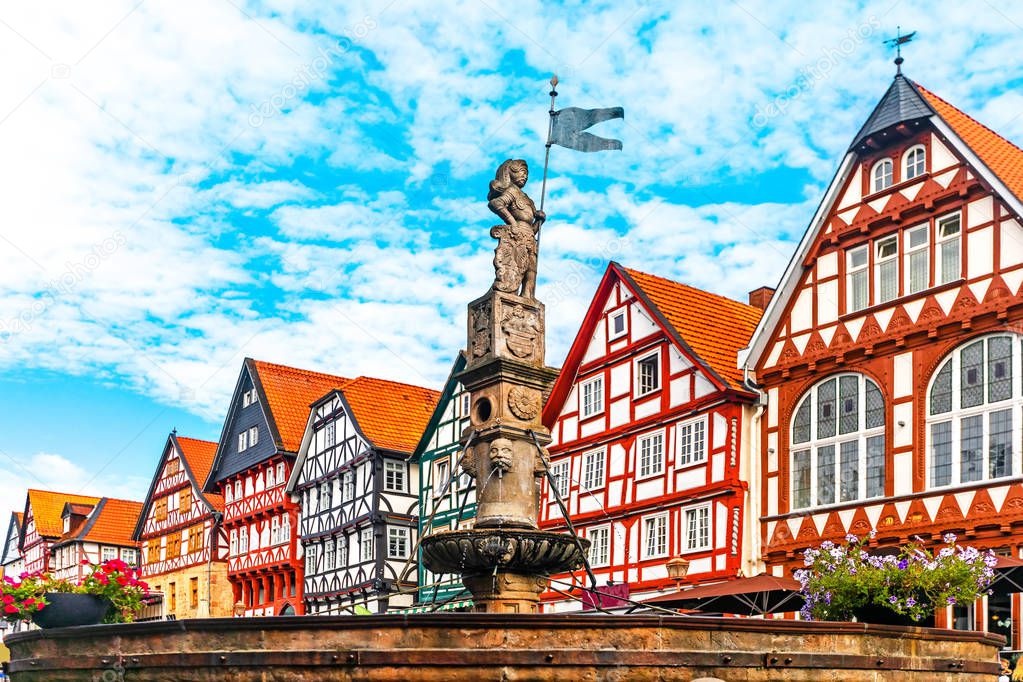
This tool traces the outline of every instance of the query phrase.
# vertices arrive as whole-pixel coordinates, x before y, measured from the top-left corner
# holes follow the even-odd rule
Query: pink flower
[[[28,597],[30,598],[25,599],[23,603],[24,608],[25,607],[30,607],[36,604],[36,602],[34,598]]]
[[[4,595],[2,598],[2,603],[6,605],[11,604],[15,601],[13,596],[8,594],[9,595]]]
[[[19,608],[11,604],[7,604],[3,609],[5,613],[10,614],[14,614],[19,612]]]

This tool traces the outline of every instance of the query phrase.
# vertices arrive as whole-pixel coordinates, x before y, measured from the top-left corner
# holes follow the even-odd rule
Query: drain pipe
[[[743,384],[757,395],[754,413],[750,421],[749,444],[748,499],[746,514],[746,526],[749,530],[749,556],[746,563],[750,575],[757,575],[766,568],[761,555],[762,547],[760,520],[762,499],[763,461],[761,430],[761,420],[768,405],[768,396],[751,379],[748,364],[743,364]]]

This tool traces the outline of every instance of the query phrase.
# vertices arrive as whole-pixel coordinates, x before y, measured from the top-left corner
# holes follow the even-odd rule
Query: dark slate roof
[[[914,83],[898,73],[886,92],[853,140],[850,149],[855,149],[868,137],[890,127],[903,122],[929,117],[935,113],[916,88]]]

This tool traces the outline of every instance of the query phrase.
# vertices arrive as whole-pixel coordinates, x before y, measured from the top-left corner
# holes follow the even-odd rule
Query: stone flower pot
[[[101,623],[112,607],[111,601],[105,597],[88,594],[50,592],[45,594],[46,607],[32,615],[32,622],[42,629],[88,625],[92,625]]]

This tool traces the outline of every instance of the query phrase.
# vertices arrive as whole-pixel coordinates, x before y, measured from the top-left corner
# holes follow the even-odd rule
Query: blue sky
[[[619,2],[288,2],[112,0],[95,6],[40,1],[0,9],[0,150],[0,200],[0,510],[21,507],[26,486],[138,498],[143,495],[168,431],[215,440],[244,356],[354,376],[362,373],[438,387],[463,341],[465,303],[485,291],[492,275],[486,187],[504,157],[526,157],[534,173],[528,191],[538,196],[551,72],[560,74],[560,106],[624,106],[626,119],[603,124],[599,133],[624,140],[624,151],[587,155],[554,148],[538,292],[548,305],[550,361],[560,363],[608,258],[741,299],[749,289],[776,282],[841,155],[893,75],[892,56],[880,43],[901,25],[920,34],[906,52],[906,73],[1012,139],[1023,140],[1020,42],[1023,7],[1007,2],[939,4],[903,1],[827,4],[807,13],[805,2],[641,3]]]

